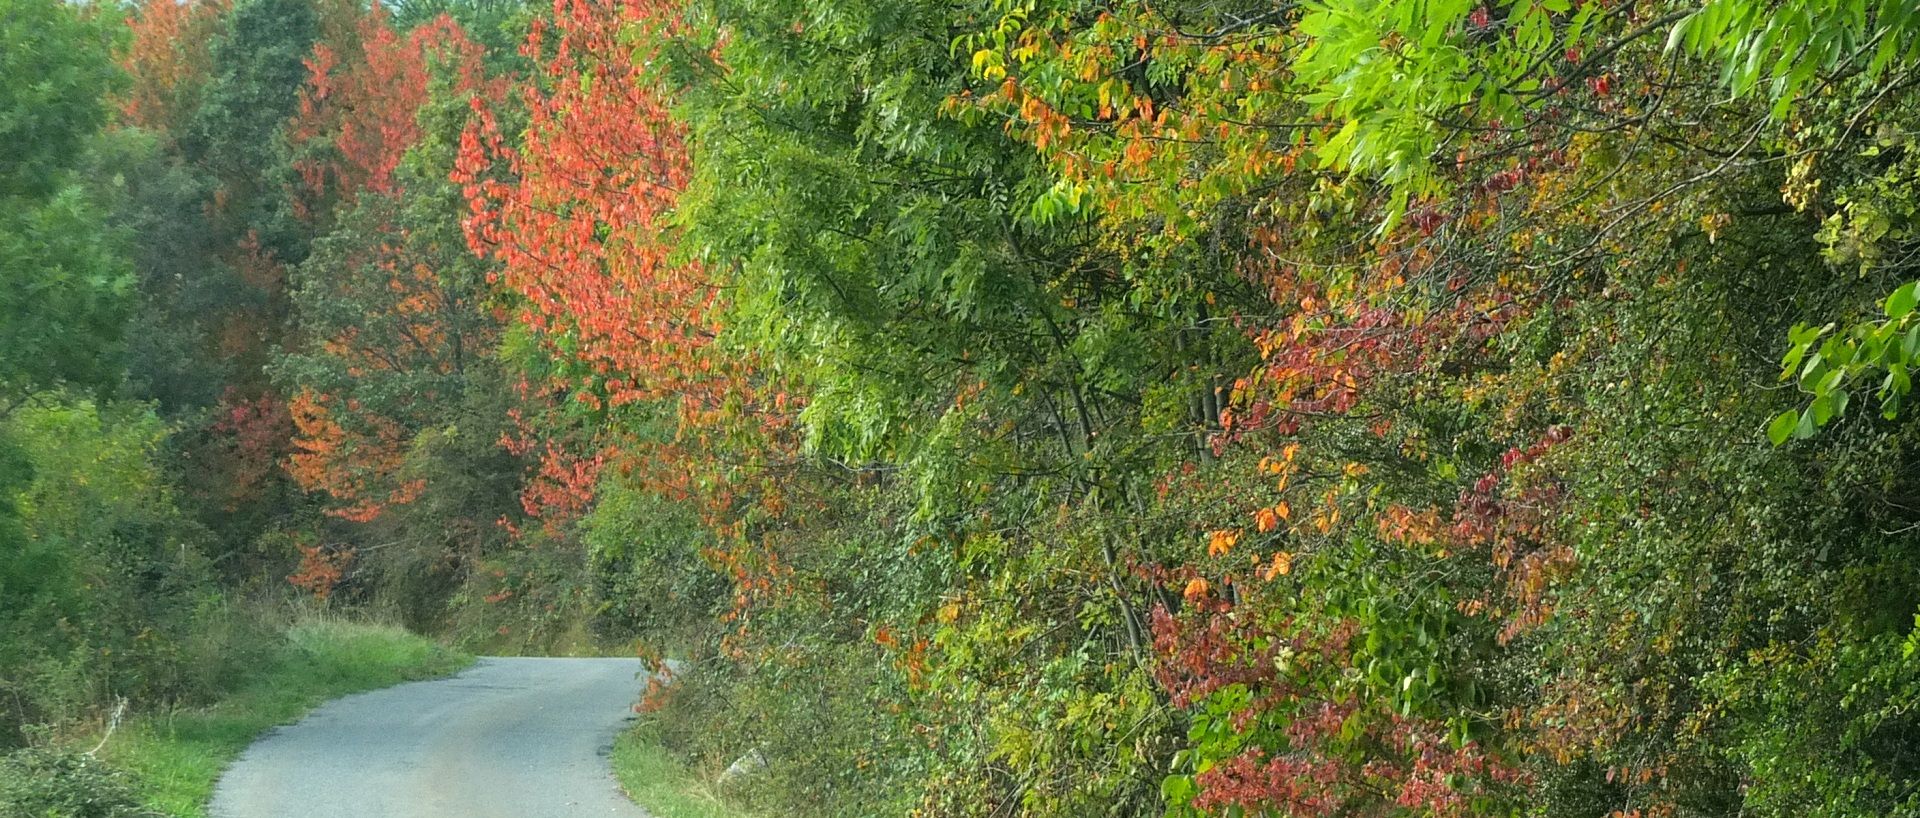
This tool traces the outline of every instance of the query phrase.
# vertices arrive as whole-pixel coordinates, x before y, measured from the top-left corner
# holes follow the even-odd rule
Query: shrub
[[[14,751],[0,759],[0,818],[129,818],[154,814],[139,808],[131,781],[127,774],[81,753],[33,748]]]
[[[0,485],[0,667],[10,668],[0,685],[0,746],[20,746],[25,726],[68,721],[121,695],[139,702],[194,700],[204,694],[190,643],[219,605],[202,549],[204,531],[181,515],[157,455],[167,427],[144,406],[102,405],[75,399],[26,406],[0,422],[0,448],[12,463]]]

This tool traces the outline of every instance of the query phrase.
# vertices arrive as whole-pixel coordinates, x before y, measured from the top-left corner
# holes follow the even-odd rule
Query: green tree
[[[310,74],[305,64],[320,36],[320,19],[311,0],[244,0],[227,13],[224,26],[211,45],[212,73],[180,144],[188,160],[211,169],[227,188],[227,195],[247,225],[258,228],[290,218],[285,214],[270,218],[270,210],[285,204],[274,184],[286,178],[274,170],[284,162],[284,126],[298,108],[299,92]],[[273,249],[290,254],[294,248],[278,235],[264,239]],[[297,254],[282,257],[297,262]]]
[[[108,35],[97,17],[69,4],[38,0],[10,0],[0,7],[0,131],[0,274],[9,284],[0,295],[0,412],[10,411],[34,392],[64,385],[98,386],[112,383],[131,279],[114,230],[101,230],[104,214],[74,175],[106,115],[104,98],[115,86],[117,75],[108,57]]]

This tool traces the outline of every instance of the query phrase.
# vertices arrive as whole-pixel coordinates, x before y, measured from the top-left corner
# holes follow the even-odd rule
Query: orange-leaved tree
[[[394,31],[390,16],[377,3],[356,21],[356,34],[351,45],[317,44],[306,62],[310,75],[287,135],[297,157],[293,162],[306,188],[295,204],[309,217],[319,216],[316,206],[348,203],[363,190],[387,194],[395,189],[395,172],[407,150],[421,138],[420,110],[428,101],[435,63],[442,66],[457,93],[483,91],[500,83],[486,80],[482,49],[446,14],[405,32]]]
[[[657,0],[556,0],[550,19],[536,21],[522,52],[539,67],[522,92],[526,123],[517,145],[496,111],[480,104],[474,126],[465,131],[455,179],[464,185],[471,212],[464,228],[473,250],[500,263],[500,280],[521,298],[518,319],[554,361],[523,388],[551,400],[538,417],[525,417],[507,440],[517,450],[540,459],[523,495],[526,510],[553,531],[583,512],[609,469],[650,495],[695,510],[708,534],[707,561],[733,574],[742,606],[752,594],[773,593],[780,563],[764,535],[774,520],[792,510],[771,478],[792,448],[786,432],[795,402],[745,353],[722,343],[725,271],[712,269],[678,247],[673,213],[690,171],[684,126],[675,121],[660,80],[648,67],[655,48],[682,30],[676,4]]]
[[[165,133],[178,131],[197,105],[199,92],[207,80],[211,63],[210,42],[230,4],[227,0],[145,0],[132,8],[127,19],[129,38],[121,62],[130,82],[120,101],[122,123]]]

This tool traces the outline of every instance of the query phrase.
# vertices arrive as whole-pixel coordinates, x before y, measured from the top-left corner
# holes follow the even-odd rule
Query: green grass
[[[645,725],[641,724],[623,733],[616,739],[611,758],[616,777],[631,799],[657,818],[753,818],[754,814],[728,801],[710,781],[684,765],[659,744]]]
[[[111,738],[103,753],[111,763],[133,771],[140,778],[146,807],[184,818],[202,818],[215,782],[224,767],[267,728],[293,721],[328,699],[407,681],[445,675],[465,667],[473,659],[398,627],[316,617],[291,626],[269,662],[228,697],[211,706],[136,717]]]

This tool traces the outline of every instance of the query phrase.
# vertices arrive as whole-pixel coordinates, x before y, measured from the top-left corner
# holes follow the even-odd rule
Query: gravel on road
[[[468,670],[447,679],[418,682],[346,697],[322,706],[298,723],[275,730],[252,745],[219,780],[211,807],[212,818],[568,818],[594,816],[645,818],[647,813],[626,799],[612,775],[606,754],[644,685],[646,667],[637,659],[573,658],[482,658]]]

